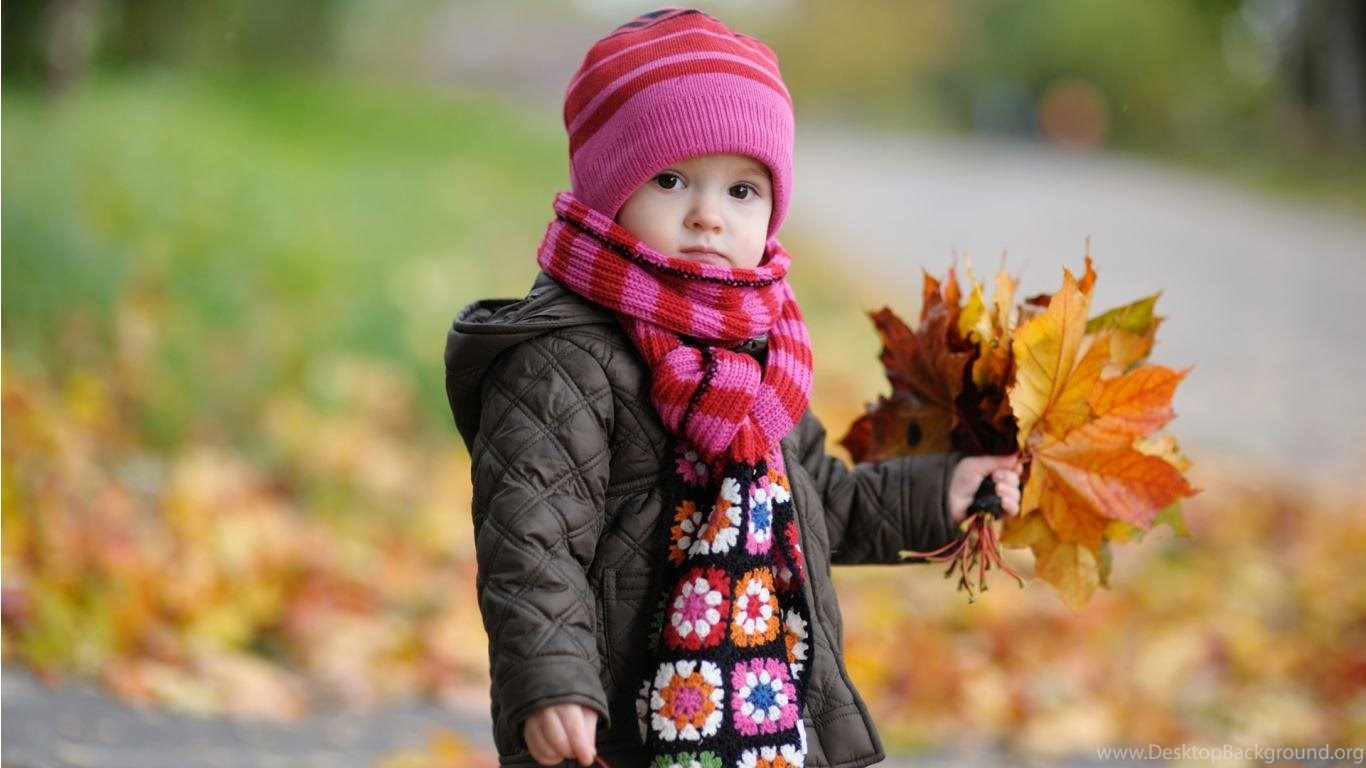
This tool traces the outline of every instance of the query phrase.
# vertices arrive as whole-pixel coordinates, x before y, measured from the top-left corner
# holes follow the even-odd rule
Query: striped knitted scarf
[[[809,611],[804,593],[805,572],[798,527],[779,443],[808,406],[812,359],[804,321],[785,278],[790,259],[776,239],[770,239],[761,267],[740,269],[669,258],[657,252],[604,215],[563,192],[537,256],[542,269],[576,293],[615,312],[652,372],[652,400],[665,426],[674,434],[673,475],[666,484],[666,501],[673,514],[667,530],[667,552],[655,577],[656,609],[650,644],[652,659],[641,682],[637,706],[642,743],[653,759],[652,768],[678,765],[708,768],[802,766],[806,749],[801,717],[809,652]],[[730,347],[763,334],[768,340],[765,362]]]

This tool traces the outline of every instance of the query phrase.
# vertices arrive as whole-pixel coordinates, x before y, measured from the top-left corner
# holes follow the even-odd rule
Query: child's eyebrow
[[[756,163],[748,163],[741,167],[740,173],[762,177],[767,177],[767,171],[765,167]]]

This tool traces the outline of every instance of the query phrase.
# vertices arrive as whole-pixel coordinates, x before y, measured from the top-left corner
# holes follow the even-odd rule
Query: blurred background
[[[591,42],[655,3],[615,1],[3,1],[3,629],[7,766],[61,747],[111,751],[120,739],[43,722],[43,701],[62,692],[29,681],[83,681],[143,710],[289,728],[344,712],[375,760],[393,767],[487,761],[487,655],[475,598],[467,458],[448,415],[440,361],[446,326],[465,302],[526,291],[554,192],[569,185],[559,99]],[[1162,290],[1156,363],[1195,369],[1177,393],[1174,424],[1202,493],[1186,504],[1189,538],[1161,529],[1117,551],[1111,585],[1075,614],[1043,583],[989,592],[971,606],[934,567],[838,569],[848,662],[893,754],[931,759],[986,752],[1000,759],[1094,758],[1099,745],[1366,745],[1366,421],[1366,322],[1366,7],[1356,0],[963,0],[956,2],[737,0],[699,5],[775,48],[796,104],[798,128],[794,209],[783,235],[817,350],[816,406],[834,440],[886,386],[866,311],[887,304],[908,319],[918,316],[921,270],[1018,274],[1024,296],[1057,290],[1063,265],[1079,272],[1088,247],[1098,270],[1097,312]],[[383,718],[397,706],[465,713],[430,733]]]

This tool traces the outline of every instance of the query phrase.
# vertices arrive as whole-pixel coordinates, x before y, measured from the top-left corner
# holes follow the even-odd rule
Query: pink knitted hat
[[[750,156],[767,165],[773,179],[774,197],[768,233],[773,236],[786,217],[791,187],[794,122],[791,98],[782,79],[775,53],[761,41],[733,32],[716,18],[694,9],[665,8],[636,17],[593,45],[567,89],[563,115],[569,136],[572,191],[577,198],[612,219],[639,186],[668,165],[703,154],[732,153]]]

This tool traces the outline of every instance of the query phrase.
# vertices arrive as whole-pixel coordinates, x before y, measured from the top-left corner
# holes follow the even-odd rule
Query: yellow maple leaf
[[[1037,425],[1042,424],[1046,432],[1059,437],[1067,431],[1066,425],[1075,419],[1075,411],[1064,408],[1056,417],[1060,422],[1050,427],[1049,419],[1056,405],[1067,390],[1068,380],[1072,376],[1086,329],[1090,298],[1089,292],[1082,291],[1074,275],[1068,270],[1064,270],[1064,284],[1061,291],[1051,297],[1047,310],[1015,330],[1012,345],[1016,366],[1016,383],[1008,389],[1009,400],[1016,417],[1020,448],[1026,449]]]
[[[1035,575],[1047,581],[1056,588],[1066,604],[1075,611],[1084,606],[1089,600],[1100,582],[1098,558],[1093,551],[1074,542],[1061,542],[1049,549],[1043,558],[1036,557]]]

